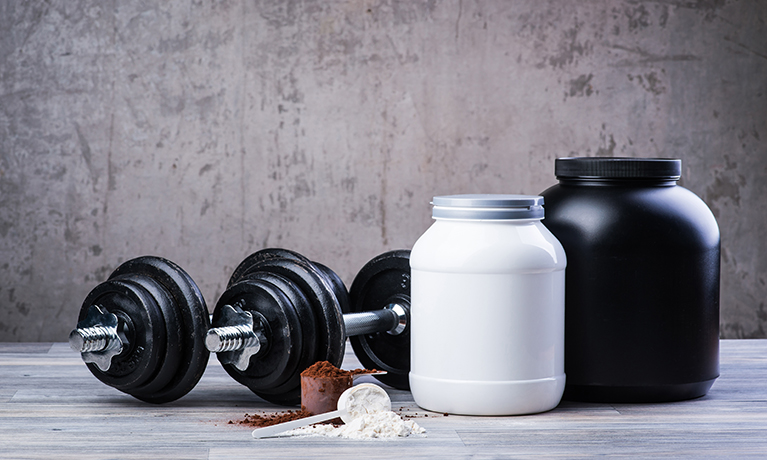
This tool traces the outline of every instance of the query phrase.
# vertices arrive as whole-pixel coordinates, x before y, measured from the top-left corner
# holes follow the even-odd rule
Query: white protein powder
[[[391,410],[391,402],[387,393],[379,386],[372,384],[360,384],[344,392],[339,399],[338,408],[344,407],[348,413],[340,417],[347,423],[362,416],[367,414]]]
[[[331,425],[314,425],[303,427],[286,432],[284,435],[295,436],[309,435],[355,439],[393,438],[414,435],[425,436],[425,430],[413,421],[405,421],[392,411],[378,411],[364,414],[356,418],[349,423],[338,427]]]

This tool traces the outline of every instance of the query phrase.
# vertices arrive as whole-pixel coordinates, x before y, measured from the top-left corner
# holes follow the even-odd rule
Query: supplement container
[[[541,223],[544,214],[542,197],[521,195],[455,195],[435,197],[432,202],[434,223],[416,242],[410,255],[411,273],[411,349],[410,386],[415,402],[423,408],[437,412],[470,415],[509,415],[535,413],[552,409],[560,402],[565,383],[564,362],[564,285],[566,261],[564,250],[557,240]]]
[[[545,191],[546,225],[564,246],[568,256],[566,303],[566,370],[568,379],[564,399],[605,402],[657,402],[687,399],[705,395],[718,375],[720,235],[716,220],[706,204],[694,194],[676,184],[681,172],[681,161],[676,159],[597,158],[561,158],[556,160],[555,171],[559,183]]]

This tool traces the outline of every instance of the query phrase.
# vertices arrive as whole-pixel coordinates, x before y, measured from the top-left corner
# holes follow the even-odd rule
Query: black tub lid
[[[681,176],[681,160],[669,158],[641,158],[619,157],[569,157],[555,159],[555,173],[556,177],[591,178],[628,178],[667,179],[678,180]]]

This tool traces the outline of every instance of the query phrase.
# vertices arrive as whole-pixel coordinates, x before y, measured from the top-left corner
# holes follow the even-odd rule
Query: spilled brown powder
[[[261,415],[253,414],[254,415],[245,414],[244,419],[235,422],[230,420],[229,424],[249,426],[250,427],[263,427],[270,426],[289,421],[296,420],[310,416],[310,413],[302,410],[291,411],[287,411]]]

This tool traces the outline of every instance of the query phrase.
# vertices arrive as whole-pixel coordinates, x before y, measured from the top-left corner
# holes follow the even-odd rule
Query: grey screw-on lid
[[[433,218],[456,219],[497,220],[544,218],[543,200],[543,196],[523,195],[489,194],[467,194],[465,195],[458,195],[438,196],[433,198]]]

